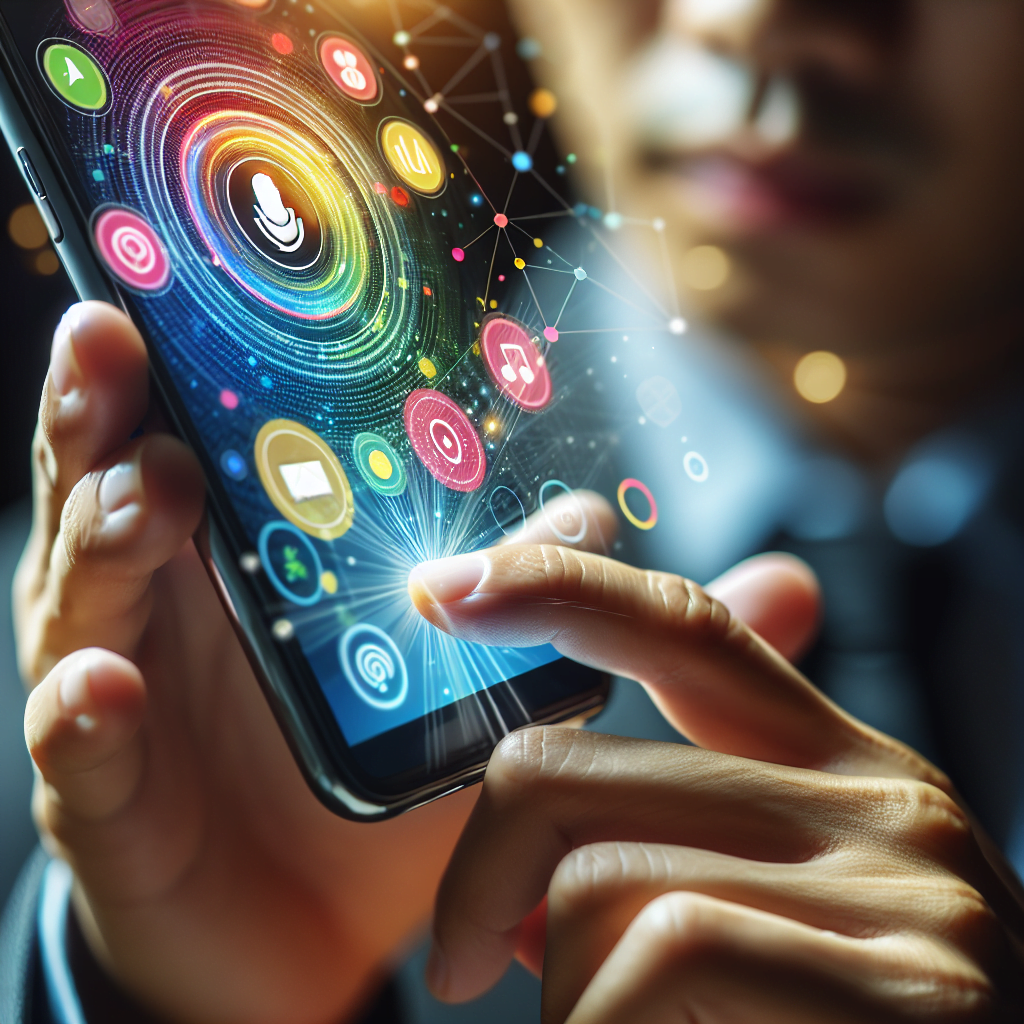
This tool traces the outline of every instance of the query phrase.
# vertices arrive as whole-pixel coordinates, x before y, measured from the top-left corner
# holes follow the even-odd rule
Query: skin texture
[[[776,651],[700,587],[677,577],[635,570],[599,556],[543,545],[519,545],[418,568],[409,587],[422,614],[439,627],[467,640],[486,643],[551,642],[565,655],[643,682],[669,721],[704,750],[547,729],[516,734],[502,743],[491,762],[481,796],[447,871],[438,899],[429,980],[440,999],[469,1000],[493,985],[514,955],[544,971],[544,1024],[624,1024],[631,1021],[746,1022],[1011,1021],[1024,1010],[1024,893],[1012,872],[975,825],[943,774],[910,749],[860,723],[827,700]],[[758,570],[756,562],[714,585],[738,607],[745,602],[743,574]]]
[[[202,478],[192,455],[151,418],[142,439],[126,440],[147,411],[148,384],[143,343],[123,314],[96,303],[72,308],[57,332],[35,445],[35,522],[15,583],[19,656],[29,692],[25,724],[27,744],[38,770],[33,809],[45,844],[70,862],[76,874],[75,908],[93,952],[116,980],[141,1003],[173,1021],[315,1024],[351,1019],[397,955],[425,928],[438,881],[477,792],[459,794],[390,823],[360,827],[333,817],[315,801],[299,774],[189,539],[202,515]],[[742,566],[721,584],[733,601],[783,647],[795,651],[811,637],[817,616],[817,585],[803,564],[778,555]],[[589,536],[602,550],[614,537],[616,516],[602,498],[586,494],[565,503],[564,516],[586,515]],[[534,520],[516,540],[543,544],[553,540],[544,518]]]
[[[574,172],[594,203],[627,215],[667,219],[669,247],[681,278],[684,256],[692,245],[714,244],[728,253],[734,272],[724,288],[685,295],[687,304],[741,337],[765,358],[787,392],[799,357],[824,348],[842,355],[850,370],[847,390],[835,401],[808,411],[837,442],[862,459],[888,463],[916,439],[987,393],[1019,385],[1024,267],[1024,196],[1017,184],[1024,155],[1024,8],[1015,0],[736,0],[511,0],[521,28],[544,45],[534,70],[560,98],[554,125],[566,149],[580,155]],[[710,139],[682,140],[664,127],[684,102],[670,93],[665,70],[645,77],[653,55],[666,45],[693,45],[734,62],[764,87],[745,116]],[[792,88],[798,117],[795,129],[781,133],[759,121],[772,83]],[[636,241],[636,261],[657,253],[649,234],[622,234],[621,244]],[[665,274],[654,264],[643,279],[660,282]]]
[[[390,823],[368,827],[340,821],[315,801],[295,765],[189,538],[203,514],[203,481],[195,460],[181,443],[153,429],[137,441],[127,441],[148,405],[147,362],[141,338],[122,313],[92,303],[72,310],[58,331],[35,444],[35,524],[14,585],[20,662],[29,688],[25,738],[39,771],[33,810],[48,847],[68,859],[76,872],[76,909],[96,956],[129,992],[173,1021],[332,1023],[354,1012],[387,973],[391,959],[427,925],[434,889],[476,794],[466,793]],[[140,467],[135,483],[127,470],[105,479],[105,470],[126,465]]]

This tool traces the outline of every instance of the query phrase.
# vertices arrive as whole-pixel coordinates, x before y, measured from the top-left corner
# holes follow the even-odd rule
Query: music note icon
[[[483,325],[480,337],[480,350],[489,374],[503,395],[524,410],[534,412],[544,408],[552,398],[553,388],[550,374],[543,355],[524,326],[507,316],[500,315],[489,318]]]
[[[512,343],[502,343],[499,348],[506,361],[501,370],[502,376],[510,383],[514,384],[519,377],[527,385],[535,383],[536,376],[531,368],[527,355],[521,345]],[[515,365],[517,355],[519,364],[518,375]]]

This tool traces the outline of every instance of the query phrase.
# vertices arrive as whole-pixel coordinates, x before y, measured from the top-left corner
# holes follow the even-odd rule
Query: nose
[[[878,78],[905,34],[908,20],[909,0],[670,0],[666,12],[672,27],[709,48],[746,63],[765,75],[799,79],[805,72],[822,73],[867,85]]]

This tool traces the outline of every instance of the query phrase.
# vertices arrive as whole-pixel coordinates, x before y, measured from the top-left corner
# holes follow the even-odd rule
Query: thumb
[[[816,576],[806,563],[791,555],[776,553],[757,556],[739,564],[705,587],[707,594],[723,603],[734,616],[741,620],[791,662],[797,661],[813,641],[818,629],[821,610],[821,592]]]

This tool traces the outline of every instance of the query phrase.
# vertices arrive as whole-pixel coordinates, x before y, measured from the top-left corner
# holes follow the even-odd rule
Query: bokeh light
[[[693,290],[707,292],[718,290],[728,282],[732,271],[731,262],[727,254],[717,246],[703,245],[692,249],[683,256],[681,267],[681,277],[686,286]]]
[[[832,352],[818,351],[805,355],[798,363],[794,373],[794,384],[798,393],[807,401],[816,404],[825,404],[833,401],[844,391],[847,379],[847,370],[843,360]]]
[[[532,113],[539,118],[549,118],[556,112],[558,105],[557,97],[549,89],[541,88],[534,91],[529,98],[529,105]]]
[[[8,233],[13,242],[21,249],[31,250],[40,248],[48,242],[48,232],[34,203],[27,203],[16,208],[12,213],[8,222]]]

